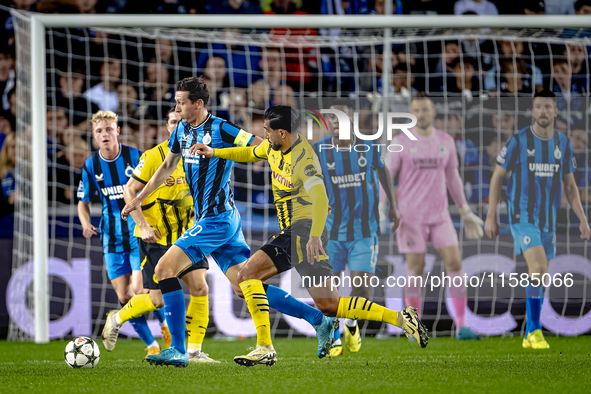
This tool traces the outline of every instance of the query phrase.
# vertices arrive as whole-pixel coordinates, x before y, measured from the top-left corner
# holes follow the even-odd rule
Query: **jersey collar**
[[[102,155],[100,149],[99,152],[98,152],[101,159],[106,162],[113,162],[117,160],[121,155],[122,149],[122,145],[123,144],[119,143],[119,152],[117,156],[114,159],[110,160],[105,159]]]
[[[204,121],[200,124],[196,126],[191,126],[193,125],[189,124],[190,129],[193,130],[199,129],[201,127],[210,119],[211,115],[211,113],[208,113],[208,115]]]
[[[286,152],[282,153],[282,155],[286,155],[290,153],[294,147],[295,147],[301,143],[302,141],[300,134],[298,132],[298,139],[296,141]]]

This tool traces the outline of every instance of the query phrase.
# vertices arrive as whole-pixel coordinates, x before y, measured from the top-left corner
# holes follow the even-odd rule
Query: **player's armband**
[[[240,130],[235,139],[233,143],[236,146],[244,147],[248,146],[249,143],[253,135],[241,129]]]
[[[78,189],[77,192],[77,198],[80,199],[84,198],[84,184],[82,180],[79,183]]]
[[[324,184],[323,180],[319,177],[317,176],[313,176],[304,182],[304,187],[307,193],[309,193],[309,190],[313,187],[317,185],[324,185]]]

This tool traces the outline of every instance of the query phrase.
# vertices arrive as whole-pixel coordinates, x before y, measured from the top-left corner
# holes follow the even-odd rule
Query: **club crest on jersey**
[[[439,148],[440,155],[441,154],[445,154],[447,151],[446,147],[444,145],[440,145]]]
[[[556,146],[554,153],[555,159],[560,160],[562,158],[562,154],[560,150],[559,146]]]
[[[365,167],[367,164],[367,160],[364,156],[360,156],[358,160],[358,165],[361,167]]]
[[[523,241],[525,245],[529,245],[530,241],[531,243],[531,239],[530,237],[526,235],[525,237],[524,235]]]
[[[212,138],[210,134],[205,134],[205,135],[203,139],[202,143],[206,145],[210,144],[212,140]]]
[[[133,171],[133,167],[132,166],[128,164],[126,167],[125,172],[125,174],[128,178],[132,176]]]
[[[310,177],[316,174],[317,172],[317,171],[313,164],[309,164],[311,165],[306,166],[304,170],[304,174],[309,177]]]

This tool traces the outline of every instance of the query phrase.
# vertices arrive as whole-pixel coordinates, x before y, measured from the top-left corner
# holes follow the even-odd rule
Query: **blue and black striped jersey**
[[[508,184],[507,192],[510,223],[530,223],[539,227],[541,232],[554,232],[556,228],[556,212],[560,205],[563,175],[576,171],[576,161],[573,155],[572,144],[564,134],[554,130],[553,136],[545,140],[534,134],[532,127],[528,126],[512,136],[502,149],[497,158],[498,164],[508,171],[512,171]]]
[[[120,144],[119,156],[112,160],[105,160],[100,153],[100,150],[95,152],[86,161],[82,171],[82,177],[78,190],[78,198],[84,202],[90,202],[95,189],[98,190],[102,203],[102,216],[100,226],[101,238],[105,253],[113,253],[128,252],[138,246],[137,238],[133,236],[135,224],[131,215],[125,222],[121,217],[121,212],[125,205],[123,193],[124,186],[132,175],[134,169],[137,165],[141,154],[137,149]]]
[[[188,150],[193,144],[203,143],[216,149],[238,146],[247,146],[251,144],[254,138],[253,136],[232,123],[209,114],[206,120],[198,126],[193,126],[182,121],[178,122],[177,127],[171,135],[168,146],[173,154],[182,154],[183,163],[186,176],[195,205],[195,212],[198,219],[205,217],[214,216],[235,208],[232,190],[229,184],[233,162],[215,157],[209,158],[191,155]]]
[[[332,213],[327,217],[326,226],[331,240],[344,241],[358,240],[379,234],[379,184],[377,169],[384,167],[383,158],[374,146],[366,152],[357,152],[352,148],[351,150],[319,149],[323,145],[335,145],[331,135],[313,144],[313,147],[319,159],[323,174],[326,180],[327,192]]]

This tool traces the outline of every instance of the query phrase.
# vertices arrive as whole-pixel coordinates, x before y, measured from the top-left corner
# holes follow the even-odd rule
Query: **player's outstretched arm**
[[[387,167],[383,167],[377,169],[378,178],[384,190],[389,204],[388,217],[392,224],[391,232],[395,232],[399,226],[400,220],[400,216],[397,207],[394,188],[393,185],[393,178],[390,173]]]
[[[91,224],[90,213],[90,202],[78,201],[78,211],[79,219],[81,223],[83,230],[83,235],[85,238],[89,238],[93,235],[97,235],[96,228]]]
[[[208,158],[216,157],[237,162],[257,162],[266,159],[266,155],[265,157],[256,154],[255,150],[258,145],[264,141],[258,137],[254,137],[252,144],[247,147],[236,147],[216,149],[201,143],[200,144],[196,144],[190,147],[189,152],[193,155],[201,155]]]
[[[133,200],[126,204],[121,214],[123,219],[126,219],[130,214],[133,211],[140,208],[143,201],[163,183],[165,182],[168,177],[172,174],[177,167],[181,157],[180,153],[176,154],[169,151],[164,161],[144,188],[139,195],[136,196]]]
[[[500,196],[502,180],[507,172],[503,167],[497,164],[494,170],[490,180],[489,203],[487,217],[485,223],[485,232],[489,238],[495,238],[499,233],[499,225],[496,218],[496,214],[497,206],[500,200]]]
[[[565,193],[568,201],[573,210],[579,219],[580,223],[581,239],[589,240],[591,233],[590,227],[582,205],[578,188],[575,181],[573,173],[569,173],[564,175],[563,181],[564,185]]]
[[[136,224],[140,229],[142,241],[149,243],[155,243],[162,238],[158,231],[152,228],[147,222],[141,209],[136,209],[130,213]],[[130,178],[124,188],[124,199],[126,204],[132,202],[139,192],[141,192],[144,188],[144,184],[133,178]]]

